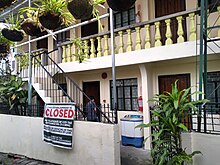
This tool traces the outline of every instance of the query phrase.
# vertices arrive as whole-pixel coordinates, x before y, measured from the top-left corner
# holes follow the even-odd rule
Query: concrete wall
[[[42,118],[36,118],[15,116],[5,115],[0,115],[0,129],[1,133],[0,140],[0,151],[4,153],[14,153],[24,155],[28,157],[47,161],[64,165],[82,165],[86,164],[95,165],[120,165],[120,147],[118,131],[118,125],[103,124],[99,123],[74,121],[74,126],[73,149],[69,150],[58,148],[48,144],[42,141]]]
[[[195,132],[191,133],[183,134],[183,148],[187,147],[187,152],[191,153],[193,151],[198,151],[202,152],[202,155],[198,155],[194,156],[193,165],[219,165],[220,159],[219,155],[220,147],[219,149],[220,143],[220,135],[208,134],[196,133]]]

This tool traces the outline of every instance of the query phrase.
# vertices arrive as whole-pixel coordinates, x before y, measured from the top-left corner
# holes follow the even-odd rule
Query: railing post
[[[58,46],[58,54],[57,59],[58,63],[62,63],[62,59],[63,51],[61,46]]]
[[[189,41],[195,41],[196,39],[196,34],[195,19],[195,13],[191,13],[189,14],[190,22],[190,32]]]
[[[123,31],[120,31],[118,32],[119,36],[119,49],[118,53],[124,53],[124,46],[123,35]]]
[[[137,27],[135,28],[136,32],[136,43],[135,50],[141,50],[141,38],[140,31],[140,27]]]
[[[97,51],[97,57],[101,57],[102,55],[102,50],[101,41],[101,37],[99,37],[101,36],[97,37],[98,42]]]
[[[109,49],[108,39],[108,35],[104,35],[104,56],[108,56],[110,54]]]
[[[94,42],[94,38],[92,38],[90,39],[91,45],[90,51],[91,53],[90,58],[95,58],[96,54],[94,53],[96,52]]]
[[[67,62],[71,62],[72,60],[71,48],[72,44],[68,44],[67,47],[68,52],[67,55]]]
[[[155,29],[156,27],[155,38],[156,42],[155,43],[155,47],[160,46],[162,46],[161,38],[160,29],[160,22],[155,22]]]
[[[89,57],[89,51],[88,40],[84,40],[85,47],[84,52],[86,58],[88,59]]]
[[[62,63],[63,63],[67,62],[67,58],[66,49],[66,45],[63,45],[62,48],[63,52],[62,57]]]
[[[148,24],[146,25],[145,26],[146,31],[145,44],[145,49],[150,48],[151,47],[150,38],[150,25]]]
[[[165,42],[165,45],[169,45],[174,43],[173,42],[171,38],[172,38],[172,34],[170,26],[171,20],[172,19],[167,19],[166,21],[165,19],[166,27],[166,38],[167,38]]]
[[[131,29],[128,29],[126,30],[128,34],[127,41],[127,47],[126,52],[128,52],[132,51],[132,44],[131,33]]]
[[[77,61],[77,57],[76,54],[78,53],[76,47],[76,46],[73,42],[72,48],[73,46],[73,56],[72,61]]]
[[[178,33],[177,43],[181,43],[184,42],[184,36],[183,38],[184,33],[182,23],[182,18],[183,20],[182,16],[179,16],[176,18],[178,22],[178,28],[177,35]]]

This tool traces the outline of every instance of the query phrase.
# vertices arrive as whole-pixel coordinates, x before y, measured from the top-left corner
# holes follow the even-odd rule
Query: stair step
[[[71,102],[67,96],[64,96],[60,97],[56,97],[52,98],[52,100],[53,102],[62,103],[62,102],[65,103]]]

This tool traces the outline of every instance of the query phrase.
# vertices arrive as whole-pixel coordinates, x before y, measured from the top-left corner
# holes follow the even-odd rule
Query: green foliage
[[[27,53],[25,53],[21,55],[16,55],[16,58],[18,62],[20,69],[24,69],[28,68],[29,64],[29,54]]]
[[[72,43],[75,45],[76,51],[75,51],[76,53],[72,55],[76,56],[79,61],[79,63],[83,63],[81,62],[85,61],[86,56],[84,52],[86,50],[84,49],[89,49],[88,45],[87,47],[85,43],[86,42],[84,42],[78,38],[77,38],[73,40],[72,39]]]
[[[37,7],[25,7],[20,9],[19,12],[21,13],[25,13],[29,12],[30,14],[30,11],[34,11],[38,13],[37,19],[42,15],[46,15],[48,13],[56,14],[60,16],[62,20],[63,24],[67,26],[75,21],[73,17],[69,12],[67,9],[67,5],[66,0],[35,0],[33,5]]]
[[[179,92],[177,85],[177,80],[172,86],[172,93],[167,92],[160,95],[156,95],[153,101],[156,102],[156,105],[152,111],[152,119],[151,123],[147,124],[142,124],[136,127],[139,128],[152,127],[154,131],[151,136],[152,136],[152,147],[151,154],[154,160],[154,165],[182,165],[183,162],[192,162],[192,157],[196,154],[201,153],[197,151],[191,154],[187,154],[182,148],[182,144],[181,133],[189,131],[185,125],[184,126],[183,119],[187,116],[191,114],[190,111],[196,112],[197,108],[196,105],[206,102],[208,100],[191,101],[189,100],[192,95],[200,93],[199,92],[191,93],[191,88],[181,90]]]
[[[15,19],[15,17],[12,13],[11,16],[10,14],[8,19],[5,19],[5,24],[6,22],[9,26],[8,25],[8,29],[13,30],[20,30],[21,28],[21,24],[22,20],[18,18],[20,17],[17,15]]]
[[[24,83],[20,77],[16,77],[15,75],[8,75],[8,78],[3,81],[0,82],[0,98],[2,102],[9,106],[9,111],[10,113],[13,109],[18,116],[20,114],[18,109],[19,105],[21,107],[26,107],[26,105],[28,97],[28,90],[24,88]]]

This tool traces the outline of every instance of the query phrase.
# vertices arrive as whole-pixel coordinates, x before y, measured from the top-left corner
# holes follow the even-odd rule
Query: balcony
[[[115,38],[115,46],[114,48],[116,56],[116,66],[122,66],[160,61],[177,59],[190,57],[198,55],[199,45],[197,41],[200,35],[199,28],[199,10],[194,9],[173,14],[147,21],[128,26],[114,30]],[[96,35],[91,35],[86,37],[80,38],[85,45],[83,52],[85,57],[85,61],[79,64],[79,58],[75,55],[78,51],[76,46],[71,40],[60,44],[58,44],[58,51],[52,53],[51,56],[62,68],[66,72],[73,72],[97,69],[109,68],[112,66],[111,59],[111,54],[110,33],[109,31],[103,32]],[[215,12],[211,12],[208,21],[208,26],[213,26],[220,25],[220,21],[219,17],[220,13],[220,5]],[[208,38],[216,38],[220,37],[220,29],[217,28],[208,33]],[[217,53],[220,51],[214,47],[215,43],[210,43],[210,47]],[[103,17],[101,21],[105,22],[109,18]],[[76,31],[77,31],[80,25],[75,25]],[[207,53],[211,54],[213,53],[210,48]]]

